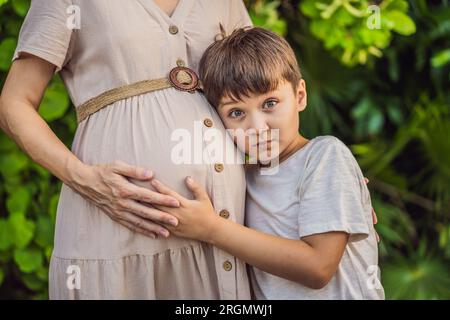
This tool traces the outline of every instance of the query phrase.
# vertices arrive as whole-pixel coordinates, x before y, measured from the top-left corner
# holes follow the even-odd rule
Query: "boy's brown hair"
[[[223,97],[228,97],[239,102],[242,96],[247,97],[252,94],[262,94],[276,89],[281,81],[289,81],[295,89],[301,78],[300,70],[293,50],[284,38],[271,31],[258,27],[237,29],[229,36],[223,35],[222,39],[217,40],[208,47],[200,61],[199,70],[199,76],[203,83],[205,96],[213,106],[217,107]]]

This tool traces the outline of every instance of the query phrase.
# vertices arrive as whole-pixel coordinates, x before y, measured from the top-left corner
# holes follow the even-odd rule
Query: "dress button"
[[[222,172],[224,167],[223,164],[217,163],[219,164],[215,164],[214,167],[216,172]]]
[[[212,127],[213,125],[213,121],[211,119],[207,118],[204,120],[204,125],[207,127]]]
[[[230,261],[226,261],[223,263],[223,267],[225,271],[230,271],[232,268],[232,263]]]
[[[174,35],[178,33],[178,31],[179,31],[177,26],[173,25],[172,24],[169,28],[169,32]]]
[[[230,215],[228,210],[222,209],[224,210],[221,210],[219,214],[220,216],[221,217],[225,219],[228,219]]]
[[[185,63],[184,60],[180,59],[177,59],[176,63],[178,67],[185,67]]]

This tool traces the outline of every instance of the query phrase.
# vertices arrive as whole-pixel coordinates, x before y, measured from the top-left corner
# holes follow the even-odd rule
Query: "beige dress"
[[[32,0],[31,7],[22,27],[17,48],[13,59],[17,59],[22,51],[31,53],[55,64],[66,86],[73,104],[77,106],[107,90],[143,80],[166,77],[171,69],[182,61],[197,72],[199,59],[206,48],[220,31],[219,23],[223,24],[228,33],[235,28],[252,24],[241,0],[180,0],[178,6],[170,17],[151,0]],[[52,299],[250,299],[249,286],[245,264],[223,251],[200,242],[173,237],[153,239],[133,232],[113,221],[100,209],[63,184],[58,205],[54,249],[50,264],[49,294]],[[209,193],[217,213],[225,209],[230,213],[229,219],[243,224],[245,201],[245,178],[242,165],[224,165],[222,172],[213,163],[191,164],[176,164],[171,161],[171,150],[178,142],[172,141],[171,134],[176,129],[184,128],[194,135],[194,122],[212,119],[213,127],[225,132],[220,119],[201,93],[187,93],[168,88],[119,101],[100,110],[78,125],[71,151],[87,164],[98,164],[121,160],[131,164],[151,168],[159,179],[186,197],[192,197],[184,184],[184,178],[189,175],[201,183]],[[67,27],[77,22],[77,13],[81,19],[80,29]],[[148,183],[132,181],[140,186],[151,188]],[[203,124],[202,132],[211,129]]]

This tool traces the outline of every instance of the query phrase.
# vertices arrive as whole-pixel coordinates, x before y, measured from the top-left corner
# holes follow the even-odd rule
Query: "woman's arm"
[[[133,230],[153,237],[157,234],[167,234],[167,230],[156,223],[163,223],[176,222],[173,217],[154,208],[142,205],[137,201],[142,201],[173,206],[178,206],[178,201],[169,196],[161,195],[148,189],[139,187],[129,182],[125,177],[130,177],[141,180],[148,180],[152,179],[152,173],[148,170],[118,162],[102,165],[86,165],[75,156],[57,137],[38,113],[38,109],[47,86],[53,75],[55,69],[54,65],[36,56],[24,53],[20,59],[14,61],[8,75],[0,97],[0,126],[33,160],[47,169],[71,188],[102,209],[114,220]]]
[[[52,64],[23,53],[24,58],[14,61],[9,72],[0,97],[0,126],[19,146],[25,152],[35,161],[50,171],[61,180],[69,185],[78,182],[85,168],[82,164],[65,146],[55,135],[44,120],[40,116],[37,111],[48,83],[51,79],[55,68]]]
[[[221,218],[216,214],[205,190],[194,181],[187,179],[186,183],[188,188],[193,192],[196,200],[188,200],[167,187],[157,180],[151,182],[159,192],[176,197],[180,202],[180,208],[171,208],[157,207],[173,215],[179,220],[179,224],[176,228],[168,227],[172,234],[179,236],[196,239],[207,242],[226,251],[249,264],[261,270],[315,289],[320,289],[328,283],[336,271],[348,240],[348,234],[344,232],[332,232],[314,235],[297,240],[288,239],[271,235],[251,229],[226,219]]]

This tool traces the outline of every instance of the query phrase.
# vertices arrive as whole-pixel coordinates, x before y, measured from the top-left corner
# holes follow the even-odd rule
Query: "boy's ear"
[[[297,101],[297,111],[299,112],[304,111],[307,105],[307,99],[306,84],[304,80],[302,78],[299,82],[299,84],[296,91]]]

